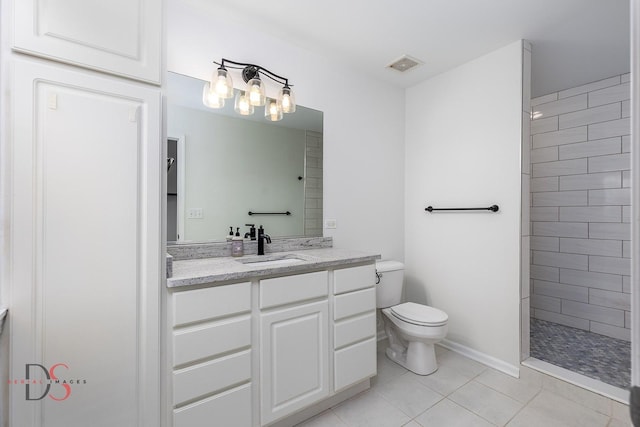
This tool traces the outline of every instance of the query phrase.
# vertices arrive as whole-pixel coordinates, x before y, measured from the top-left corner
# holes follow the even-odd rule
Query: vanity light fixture
[[[284,113],[293,113],[296,109],[295,97],[287,78],[278,75],[261,66],[253,64],[237,62],[222,58],[221,62],[215,62],[219,67],[213,75],[211,81],[206,83],[203,89],[203,103],[210,108],[223,108],[225,99],[234,97],[233,84],[228,68],[241,70],[242,77],[247,84],[246,90],[237,92],[235,102],[235,111],[242,115],[249,115],[254,113],[254,107],[265,106],[265,118],[274,122],[282,119]],[[276,99],[267,98],[264,84],[260,76],[265,76],[283,86]]]

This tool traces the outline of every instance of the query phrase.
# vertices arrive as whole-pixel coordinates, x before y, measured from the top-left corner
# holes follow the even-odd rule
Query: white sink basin
[[[274,255],[276,256],[258,256],[247,258],[241,258],[234,261],[250,266],[261,267],[271,267],[293,265],[309,261],[306,257],[301,257],[294,255],[288,255],[280,256]]]

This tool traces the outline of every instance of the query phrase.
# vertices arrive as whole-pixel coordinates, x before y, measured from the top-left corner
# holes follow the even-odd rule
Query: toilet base
[[[430,344],[422,342],[415,342],[410,342],[406,348],[399,345],[392,345],[386,349],[386,354],[388,358],[409,370],[419,375],[428,375],[434,373],[437,369],[437,365],[434,344]]]

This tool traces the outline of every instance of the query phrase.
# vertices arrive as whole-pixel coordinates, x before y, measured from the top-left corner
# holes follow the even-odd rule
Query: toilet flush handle
[[[376,270],[376,285],[379,284],[380,284],[381,278],[383,275]]]

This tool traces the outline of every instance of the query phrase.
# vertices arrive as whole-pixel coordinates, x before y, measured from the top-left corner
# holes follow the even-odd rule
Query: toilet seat
[[[426,326],[433,327],[445,325],[448,320],[448,315],[444,312],[438,309],[424,305],[410,302],[407,302],[391,307],[390,312],[397,318],[408,323],[420,326]]]

